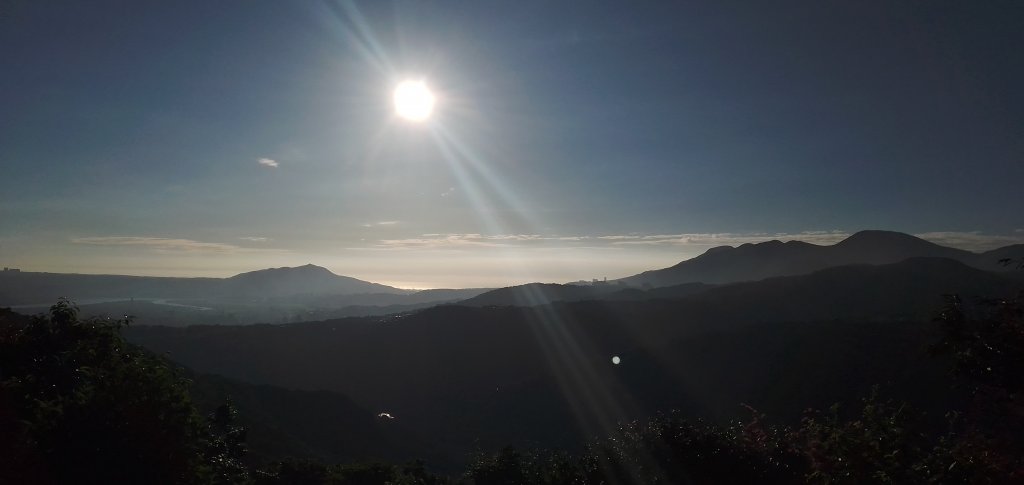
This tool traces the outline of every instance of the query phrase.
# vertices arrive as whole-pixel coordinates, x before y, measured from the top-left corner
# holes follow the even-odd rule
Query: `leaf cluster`
[[[120,334],[121,328],[130,324],[131,317],[121,319],[79,318],[77,306],[63,298],[50,308],[49,314],[37,316],[24,324],[9,324],[0,329],[0,436],[5,437],[0,442],[0,482],[25,483],[208,483],[224,471],[221,462],[209,460],[211,443],[216,443],[205,420],[196,412],[189,395],[188,381],[167,360],[127,343]]]

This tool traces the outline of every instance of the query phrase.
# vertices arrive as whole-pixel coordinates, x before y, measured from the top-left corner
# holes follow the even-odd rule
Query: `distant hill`
[[[135,324],[181,326],[204,324],[219,325],[299,322],[355,316],[367,316],[406,312],[474,297],[490,288],[405,290],[333,274],[325,268],[307,265],[294,268],[277,268],[244,273],[228,278],[175,278],[37,273],[0,273],[0,307],[10,306],[25,314],[45,312],[59,296],[67,296],[77,303],[83,315],[118,317],[133,315]]]
[[[627,301],[646,300],[658,298],[677,298],[692,295],[713,287],[700,283],[694,283],[662,288],[646,291],[628,287],[622,284],[586,285],[532,283],[492,290],[474,297],[456,303],[460,306],[533,306],[546,305],[556,302],[568,302],[601,300],[608,301]]]
[[[760,281],[735,283],[712,288],[685,299],[690,310],[696,312],[711,311],[720,316],[749,321],[805,321],[826,319],[929,320],[940,305],[944,294],[958,294],[965,298],[995,297],[1012,297],[1017,291],[1024,290],[1024,282],[1008,274],[983,271],[947,258],[910,258],[898,263],[879,265],[858,264],[829,268],[804,275],[768,278]]]
[[[364,281],[349,277],[337,275],[322,267],[309,264],[303,266],[274,268],[242,273],[223,280],[220,290],[226,296],[261,297],[285,297],[299,295],[340,295],[373,293],[396,294],[408,294],[412,291]]]
[[[626,288],[620,285],[589,286],[535,283],[531,283],[492,290],[461,302],[457,304],[467,306],[532,306],[549,304],[558,301],[579,301],[603,299]]]
[[[1024,263],[1024,244],[1017,244],[996,249],[981,254],[975,266],[984,269],[998,270],[1003,271],[1013,271],[1022,267]],[[1004,260],[1010,260],[1008,265],[1003,263]],[[986,268],[985,263],[990,267]]]
[[[977,253],[941,246],[910,235],[897,232],[869,230],[859,232],[834,245],[821,246],[799,241],[781,242],[777,240],[754,244],[744,244],[737,247],[723,246],[710,249],[701,255],[664,269],[648,271],[619,280],[631,286],[642,287],[658,287],[697,282],[715,284],[760,280],[766,278],[804,274],[830,267],[854,264],[889,264],[916,257],[947,258],[978,268],[993,271],[1005,270],[997,261],[1005,257],[1024,256],[1024,245],[1011,246],[982,253]]]
[[[234,298],[245,299],[261,299],[300,296],[348,295],[372,293],[376,294],[403,295],[414,292],[334,274],[325,268],[311,265],[292,268],[275,268],[244,273],[228,278],[191,278],[72,274],[27,272],[0,272],[0,305],[21,305],[44,304],[55,301],[57,297],[66,296],[81,302],[92,300],[141,298],[182,299]]]
[[[369,293],[349,295],[331,295],[309,296],[302,299],[303,303],[320,307],[328,307],[335,308],[355,306],[374,306],[378,307],[400,305],[412,306],[437,304],[465,300],[492,290],[491,288],[468,288],[466,289],[432,289],[408,292],[403,294],[387,293]]]

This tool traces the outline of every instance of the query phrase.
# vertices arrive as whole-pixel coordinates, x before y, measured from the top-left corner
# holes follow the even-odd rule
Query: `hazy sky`
[[[866,227],[899,230],[971,250],[1024,241],[1024,2],[667,2],[659,6],[618,2],[351,2],[277,1],[70,2],[10,0],[0,6],[0,263],[35,271],[214,276],[268,267],[314,263],[357,278],[408,287],[482,286],[623,276],[679,262],[712,246],[778,238],[828,243]],[[434,116],[422,124],[397,119],[390,99],[394,85],[406,78],[423,79],[438,97]]]

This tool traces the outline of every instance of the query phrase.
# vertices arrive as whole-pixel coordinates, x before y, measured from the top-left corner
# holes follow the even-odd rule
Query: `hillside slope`
[[[253,382],[311,390],[324,389],[344,393],[374,409],[387,410],[419,436],[430,436],[452,461],[476,449],[506,445],[571,447],[619,422],[675,407],[712,420],[732,416],[741,402],[789,420],[800,417],[793,405],[826,407],[833,402],[855,400],[879,383],[894,397],[905,397],[940,415],[955,396],[944,394],[945,364],[928,357],[927,350],[939,331],[929,320],[942,303],[941,294],[955,292],[971,302],[974,297],[1010,295],[1024,283],[945,259],[917,258],[886,266],[854,265],[802,275],[720,287],[678,298],[625,301],[584,301],[522,307],[501,306],[473,307],[449,305],[386,318],[352,318],[302,324],[173,328],[132,327],[126,336],[195,369]],[[621,365],[611,363],[612,356],[620,356]]]
[[[649,271],[618,280],[632,286],[641,287],[661,287],[696,282],[715,284],[759,280],[771,277],[805,274],[830,267],[854,264],[889,264],[916,257],[947,258],[981,269],[992,271],[1004,270],[997,260],[1019,251],[1024,257],[1024,246],[1011,246],[983,253],[977,253],[941,246],[907,234],[888,231],[869,230],[859,232],[834,245],[821,246],[799,241],[780,242],[776,240],[753,244],[744,244],[738,247],[723,246],[710,249],[701,255],[667,268]]]

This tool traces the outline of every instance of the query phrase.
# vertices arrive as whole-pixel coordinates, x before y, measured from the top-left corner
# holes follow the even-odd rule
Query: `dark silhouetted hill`
[[[536,283],[532,283],[492,290],[475,297],[459,302],[460,305],[471,306],[532,306],[549,304],[558,301],[578,301],[602,299],[614,293],[621,291],[625,287],[618,285],[588,286]]]
[[[829,256],[834,258],[841,264],[883,264],[895,262],[914,257],[947,258],[957,260],[966,259],[975,254],[968,251],[941,246],[914,236],[898,232],[873,230],[864,230],[856,233],[830,247],[834,254]]]
[[[701,255],[668,268],[649,271],[620,280],[632,286],[668,286],[694,282],[714,284],[759,280],[772,277],[804,274],[830,267],[854,264],[889,264],[916,257],[948,258],[982,269],[993,271],[1005,269],[996,262],[1005,254],[1016,253],[1017,249],[1013,246],[982,253],[977,253],[941,246],[910,235],[897,232],[870,230],[859,232],[834,245],[821,246],[798,241],[781,242],[776,240],[736,247],[725,246],[713,248]]]
[[[337,275],[322,267],[308,264],[300,267],[287,267],[267,269],[238,274],[224,280],[221,291],[230,296],[274,298],[301,295],[339,295],[372,293],[395,294],[407,294],[412,292],[384,285],[368,282],[349,277]]]
[[[982,269],[986,269],[996,271],[1015,271],[1024,267],[1024,244],[1018,244],[1000,248],[986,252],[982,254],[979,262],[976,266]]]
[[[359,305],[363,306],[416,305],[448,303],[465,300],[492,290],[488,288],[468,288],[466,289],[431,289],[412,292],[405,294],[383,293],[371,293],[351,295],[327,295],[306,297],[301,300],[305,304],[322,307],[331,307],[335,308]]]
[[[203,300],[228,298],[246,300],[254,299],[340,297],[362,294],[376,294],[379,301],[389,295],[404,296],[415,292],[337,275],[324,268],[312,265],[306,265],[301,267],[268,269],[239,274],[229,278],[189,278],[18,272],[0,272],[0,305],[46,305],[63,295],[84,303],[90,300],[115,299],[160,299]],[[400,298],[388,300],[385,304],[405,304]],[[417,297],[417,303],[425,297]]]
[[[594,301],[598,300],[613,301],[633,301],[660,298],[678,298],[696,294],[714,286],[697,283],[655,289],[646,291],[617,284],[599,285],[592,286],[533,283],[492,290],[475,297],[457,302],[461,306],[531,306],[546,305],[556,302]]]
[[[926,320],[934,314],[943,294],[959,294],[967,298],[994,297],[1007,297],[1024,288],[1024,283],[1008,274],[983,271],[950,259],[940,258],[910,258],[895,264],[876,265],[862,264],[829,268],[805,275],[769,278],[760,281],[729,284],[707,290],[686,300],[691,306],[712,309],[722,315],[732,314],[740,318],[760,321],[842,319]]]
[[[109,298],[200,298],[208,296],[217,291],[223,280],[215,278],[184,278],[49,273],[21,271],[23,272],[0,272],[0,305],[34,305],[48,306],[59,297],[66,296],[78,301]]]

